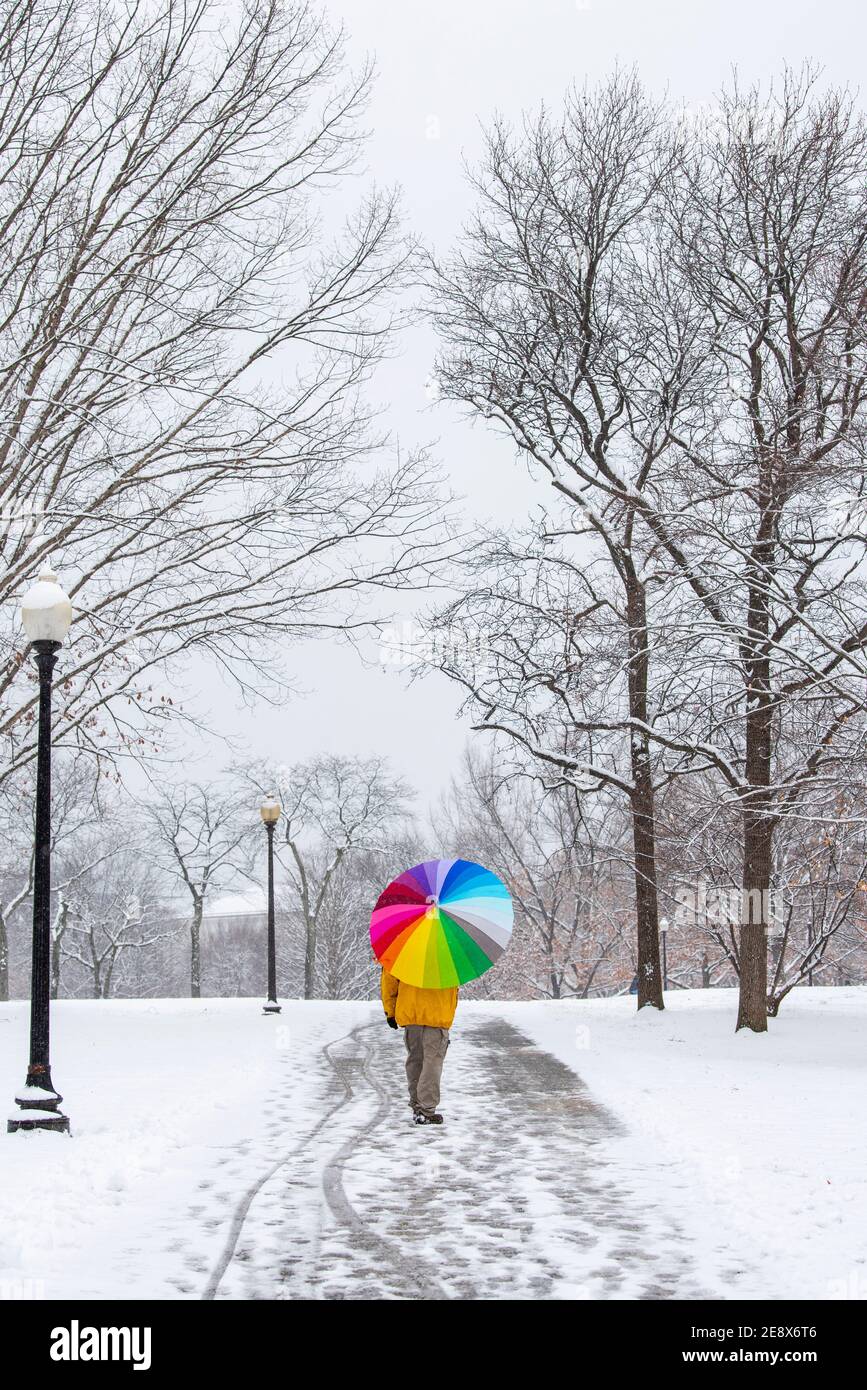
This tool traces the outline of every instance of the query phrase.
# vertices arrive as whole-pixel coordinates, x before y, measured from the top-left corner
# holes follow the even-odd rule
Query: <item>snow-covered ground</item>
[[[867,988],[802,988],[789,995],[765,1036],[733,1031],[736,1008],[735,992],[718,990],[674,992],[664,1014],[634,1013],[634,1001],[625,998],[569,1004],[503,1004],[500,1011],[582,1075],[596,1097],[622,1119],[629,1130],[618,1144],[619,1163],[634,1173],[647,1205],[669,1210],[689,1235],[689,1250],[703,1277],[722,1276],[721,1298],[867,1299]]]
[[[733,1033],[735,998],[723,991],[674,993],[665,1015],[635,1014],[632,999],[553,1004],[461,1004],[444,1075],[443,1130],[413,1128],[402,1092],[402,1046],[373,1003],[288,1003],[279,1018],[263,1018],[257,1001],[62,1001],[52,1008],[52,1067],[74,1135],[0,1133],[0,1297],[93,1298],[377,1297],[867,1298],[864,1214],[867,1209],[867,989],[816,989],[791,995],[766,1038]],[[0,1004],[0,1081],[10,1114],[26,1063],[27,1007]]]

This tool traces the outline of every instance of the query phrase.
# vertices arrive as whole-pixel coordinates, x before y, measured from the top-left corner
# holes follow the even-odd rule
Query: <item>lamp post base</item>
[[[68,1117],[58,1112],[52,1113],[44,1111],[22,1111],[21,1117],[7,1118],[7,1133],[12,1133],[20,1131],[45,1130],[70,1133],[70,1122]]]
[[[263,1014],[279,1014],[281,1011],[281,1006],[274,1001],[268,1001],[263,1007]]]
[[[28,1086],[14,1098],[21,1114],[10,1116],[7,1121],[7,1133],[40,1129],[70,1133],[70,1119],[58,1109],[63,1097],[56,1092]]]

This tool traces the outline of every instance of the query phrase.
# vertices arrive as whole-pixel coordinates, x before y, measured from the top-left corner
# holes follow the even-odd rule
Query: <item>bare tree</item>
[[[686,561],[667,537],[667,549],[697,601],[691,671],[696,688],[718,695],[711,717],[716,768],[741,809],[743,854],[739,1026],[763,1032],[767,1025],[768,912],[774,871],[774,833],[806,793],[831,801],[842,769],[863,753],[867,630],[863,467],[867,346],[867,196],[862,175],[867,152],[867,124],[846,93],[817,94],[812,73],[787,74],[771,95],[737,89],[722,96],[718,118],[698,139],[672,192],[673,247],[681,286],[704,316],[719,388],[719,427],[703,441],[680,436],[670,505],[690,534]]]
[[[116,912],[123,925],[105,918],[103,890],[94,886],[94,872],[117,882],[117,867],[112,861],[129,850],[128,835],[119,841],[106,835],[107,827],[104,822],[96,832],[88,835],[82,845],[80,837],[75,837],[72,853],[67,849],[52,887],[54,910],[51,922],[51,994],[54,999],[60,996],[64,955],[79,959],[81,936],[88,938],[89,968],[93,977],[94,997],[107,997],[117,956],[130,944],[152,944],[136,940],[129,929],[142,924],[141,914],[130,910],[128,905],[138,900],[131,892],[123,899],[123,890],[116,887],[113,901],[125,905]],[[120,877],[128,870],[130,864],[125,860]],[[99,909],[95,914],[93,904],[98,901]],[[97,936],[103,937],[97,946]]]
[[[650,696],[651,667],[646,562],[654,539],[641,523],[640,498],[654,488],[676,430],[697,414],[692,381],[700,353],[688,317],[669,325],[654,312],[646,287],[667,271],[660,216],[664,190],[679,153],[663,108],[647,99],[635,77],[617,75],[597,90],[572,90],[559,118],[544,111],[515,134],[500,123],[489,133],[483,167],[473,181],[480,206],[457,255],[434,271],[434,312],[445,349],[438,373],[443,392],[506,430],[563,506],[548,527],[565,548],[564,560],[578,571],[593,546],[602,553],[620,600],[608,612],[622,625],[627,769],[607,780],[629,798],[632,813],[639,976],[638,1006],[664,1007],[659,959]],[[604,603],[587,583],[580,609],[592,615]],[[543,760],[557,751],[537,743],[531,751]],[[503,725],[513,736],[522,736],[508,718]]]
[[[676,772],[692,763],[716,771],[722,803],[734,798],[741,816],[740,1000],[737,1027],[767,1028],[767,934],[774,830],[808,789],[830,795],[841,767],[862,751],[867,604],[864,585],[863,454],[867,200],[862,179],[867,129],[846,95],[815,96],[810,75],[785,75],[780,93],[732,92],[722,98],[717,121],[658,145],[659,115],[630,81],[617,77],[599,92],[570,96],[561,124],[542,117],[517,140],[495,129],[479,191],[483,209],[460,255],[439,272],[436,312],[447,348],[441,374],[445,392],[500,424],[546,475],[576,517],[596,533],[623,593],[628,651],[628,710],[613,726],[629,732],[639,921],[639,976],[658,982],[656,844],[650,837],[654,746],[673,756]],[[541,744],[530,751],[568,773],[579,761],[572,749]],[[668,590],[662,611],[650,614],[648,573]],[[667,651],[664,700],[651,667]]]
[[[24,909],[31,900],[34,869],[33,834],[34,796],[31,769],[27,767],[14,776],[0,781],[0,826],[4,851],[0,869],[0,1000],[9,998],[10,934],[13,925],[18,926],[27,945],[26,953],[29,959],[29,924]],[[53,812],[52,847],[56,870],[53,888],[56,902],[67,877],[67,864],[76,854],[78,844],[88,838],[103,816],[105,797],[93,766],[86,759],[61,757],[55,764],[52,803]],[[68,871],[74,877],[81,865],[77,863]],[[54,981],[57,976],[55,959]]]
[[[328,914],[340,910],[338,897],[342,866],[350,856],[383,848],[399,830],[405,832],[411,827],[410,790],[404,781],[392,773],[384,759],[327,754],[290,767],[259,766],[247,776],[260,793],[275,792],[284,810],[277,829],[277,844],[283,846],[283,855],[277,853],[300,912],[304,941],[304,998],[315,998],[319,936]]]
[[[55,701],[56,740],[108,757],[152,752],[167,721],[192,717],[165,689],[165,672],[199,649],[241,681],[254,662],[258,698],[275,643],[363,622],[351,598],[359,589],[409,582],[433,542],[424,465],[417,457],[390,459],[360,394],[396,323],[395,295],[413,252],[400,235],[393,194],[373,190],[337,228],[324,195],[354,166],[369,73],[345,73],[340,38],[303,0],[252,0],[232,10],[201,0],[167,0],[161,6],[10,0],[0,14],[0,229],[5,253],[0,278],[0,602],[9,605],[49,555],[61,571],[76,608]],[[0,635],[0,780],[34,757],[36,685],[20,639]]]
[[[369,922],[373,905],[386,883],[414,861],[395,857],[395,852],[387,845],[377,851],[355,851],[343,857],[334,875],[317,917],[316,928],[317,950],[316,975],[318,996],[326,998],[366,999],[375,993],[379,973],[369,941]]]
[[[497,978],[496,998],[507,974],[512,986],[539,998],[586,997],[605,980],[622,947],[625,924],[607,891],[612,869],[620,869],[620,855],[612,853],[610,837],[601,833],[601,824],[587,825],[573,785],[545,789],[538,778],[521,771],[491,749],[484,758],[470,750],[466,755],[462,777],[455,782],[437,823],[439,839],[464,857],[475,858],[500,875],[512,894],[515,911],[515,928],[507,962]]]
[[[164,787],[145,807],[158,847],[158,863],[168,878],[190,897],[189,941],[190,993],[192,998],[200,998],[202,975],[201,946],[202,921],[207,899],[214,890],[235,882],[249,871],[254,823],[245,814],[236,786],[191,784]]]
[[[7,875],[8,871],[3,874],[3,895],[0,901],[0,1001],[9,1000],[10,978],[10,937],[12,925],[24,904],[30,899],[33,883],[33,850],[20,847],[14,873]]]
[[[156,874],[139,847],[127,838],[115,845],[113,854],[100,857],[92,853],[92,861],[63,892],[64,928],[58,944],[64,962],[77,966],[87,983],[89,995],[94,998],[108,998],[116,989],[130,955],[146,954],[173,934],[160,919]]]
[[[863,817],[848,818],[842,793],[838,804],[839,820],[822,824],[820,820],[784,821],[775,848],[776,867],[771,931],[771,969],[768,990],[768,1014],[774,1018],[789,992],[802,983],[826,982],[828,970],[858,950],[859,943],[848,939],[846,930],[863,912],[867,897],[867,851],[864,844]]]

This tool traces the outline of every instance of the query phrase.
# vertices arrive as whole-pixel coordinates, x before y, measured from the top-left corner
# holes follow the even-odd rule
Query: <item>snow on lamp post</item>
[[[264,1010],[264,1014],[279,1014],[281,1010],[276,998],[276,956],[274,900],[274,830],[281,813],[281,806],[274,796],[267,796],[260,807],[260,815],[265,827],[267,838],[268,887],[267,894],[267,913],[268,995]]]
[[[663,989],[668,989],[667,966],[667,934],[670,921],[664,916],[660,921],[659,925],[662,938],[663,960]]]
[[[72,617],[72,604],[51,569],[44,569],[21,602],[21,619],[37,664],[39,680],[33,904],[30,1036],[30,1060],[24,1087],[15,1097],[21,1113],[8,1120],[7,1131],[46,1129],[69,1133],[69,1118],[58,1109],[63,1098],[54,1089],[51,1079],[49,1045],[50,953],[51,746],[51,707],[52,677],[57,654],[69,630]]]

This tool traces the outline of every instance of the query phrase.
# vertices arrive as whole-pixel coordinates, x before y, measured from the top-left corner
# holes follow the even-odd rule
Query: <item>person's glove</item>
[[[386,1020],[389,1027],[396,1030],[398,1029],[396,1018],[392,1016],[386,1016]]]

